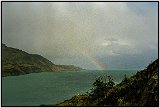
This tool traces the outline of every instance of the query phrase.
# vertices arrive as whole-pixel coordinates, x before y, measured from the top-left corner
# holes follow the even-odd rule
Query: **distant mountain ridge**
[[[52,62],[45,58],[40,55],[34,54],[30,54],[26,52],[15,48],[9,47],[2,43],[1,45],[2,49],[2,76],[7,76],[18,75],[31,73],[36,72],[46,72],[63,71],[77,71],[82,70],[81,68],[71,65],[56,65],[52,63]]]

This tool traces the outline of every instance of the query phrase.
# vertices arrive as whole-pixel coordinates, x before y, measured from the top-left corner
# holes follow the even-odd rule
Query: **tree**
[[[91,90],[90,96],[94,97],[92,98],[97,98],[101,97],[101,98],[105,96],[105,95],[108,91],[108,90],[112,88],[115,84],[112,77],[110,76],[102,76],[104,77],[101,76],[100,78],[99,76],[93,84],[94,88]]]
[[[128,82],[128,78],[126,74],[125,73],[124,78],[122,81],[127,83]]]

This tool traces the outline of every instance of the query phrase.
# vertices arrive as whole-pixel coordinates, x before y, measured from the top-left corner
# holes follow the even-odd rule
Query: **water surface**
[[[60,102],[61,102],[74,96],[75,95],[84,93],[91,89],[93,83],[98,76],[111,75],[114,79],[116,83],[118,83],[123,79],[125,74],[128,76],[135,74],[136,70],[110,70],[100,71],[94,70],[90,71],[86,70],[88,71],[67,72],[49,72],[33,73],[24,75],[3,77],[2,80],[2,105],[5,106],[38,106],[42,104],[54,104]]]

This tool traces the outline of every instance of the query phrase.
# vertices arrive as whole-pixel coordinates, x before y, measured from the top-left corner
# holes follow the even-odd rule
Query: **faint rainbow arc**
[[[99,70],[104,70],[104,66],[102,66],[102,64],[98,62],[98,60],[94,57],[87,51],[83,52],[81,52],[83,56],[87,58],[94,66],[97,66],[95,67]]]

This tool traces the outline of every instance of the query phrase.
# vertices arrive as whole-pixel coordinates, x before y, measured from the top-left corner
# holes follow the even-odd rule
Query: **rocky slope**
[[[92,89],[90,93],[87,93],[83,95],[74,96],[72,99],[66,100],[64,102],[54,105],[47,105],[50,106],[140,106],[158,107],[159,105],[159,78],[158,80],[159,72],[159,60],[157,59],[145,69],[138,72],[133,76],[129,78],[125,77],[123,81],[119,84],[115,86],[114,87],[114,83],[111,81],[105,83],[99,80],[96,80],[96,84],[95,82],[93,85],[97,84],[96,87],[97,88]]]
[[[8,47],[4,44],[2,42],[2,76],[18,75],[30,73],[35,72],[41,72],[62,71],[77,71],[82,69],[77,67],[71,65],[71,66],[60,65],[56,65],[52,63],[52,62],[41,56],[36,54],[28,54],[28,53],[18,49],[14,48]]]

